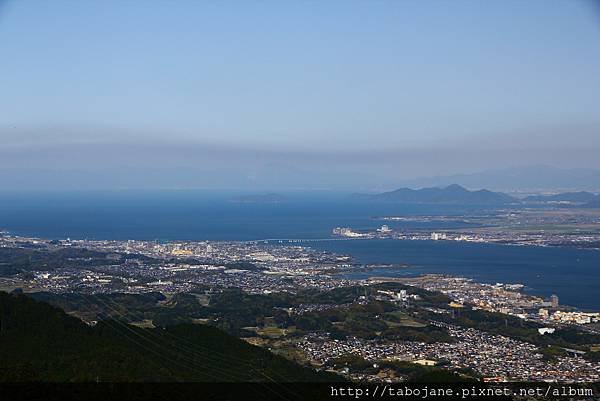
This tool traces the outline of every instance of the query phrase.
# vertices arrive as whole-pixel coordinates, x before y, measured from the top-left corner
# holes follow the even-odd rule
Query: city
[[[407,379],[414,369],[433,368],[458,372],[462,375],[479,377],[485,381],[561,381],[594,382],[599,379],[600,363],[596,357],[600,335],[600,313],[579,311],[569,306],[561,305],[556,295],[546,299],[522,293],[523,285],[518,283],[480,283],[465,278],[431,274],[398,278],[372,277],[360,280],[346,278],[348,271],[365,268],[350,257],[294,245],[275,245],[265,242],[178,241],[174,242],[130,241],[48,240],[15,236],[4,233],[0,237],[0,252],[18,257],[34,254],[47,262],[34,266],[14,264],[21,270],[0,276],[0,288],[6,291],[21,291],[57,304],[93,325],[108,311],[91,313],[66,296],[107,296],[159,294],[158,305],[178,300],[174,305],[184,308],[186,318],[198,324],[224,325],[250,343],[268,348],[295,361],[360,381],[390,382]],[[220,309],[208,309],[228,300],[231,290],[239,290],[251,297],[267,297],[273,305],[238,323]],[[126,312],[118,317],[140,327],[155,327],[161,306],[143,310],[146,319],[133,318]],[[461,324],[456,322],[470,313],[487,313],[499,322],[489,333],[477,323]],[[580,344],[565,343],[557,334],[573,331],[586,334],[590,339]],[[512,319],[510,327],[519,321],[527,323],[523,333],[510,333],[508,321],[500,316]],[[64,254],[64,263],[55,267],[51,265],[53,255]],[[258,302],[258,298],[249,298],[246,303]],[[126,303],[117,307],[129,310]],[[192,295],[191,301],[180,297]],[[257,325],[247,325],[256,319]]]

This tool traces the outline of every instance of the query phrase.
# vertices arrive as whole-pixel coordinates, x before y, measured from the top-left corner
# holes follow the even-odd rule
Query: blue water
[[[547,297],[557,293],[562,304],[576,306],[583,309],[600,310],[600,251],[566,248],[554,248],[514,246],[443,241],[356,240],[309,243],[311,247],[352,255],[358,263],[406,263],[411,266],[406,269],[377,269],[351,275],[356,278],[364,278],[370,276],[392,276],[415,275],[425,273],[440,273],[472,278],[477,281],[491,283],[500,282],[525,284],[527,293]]]
[[[451,206],[434,209],[420,205],[405,206],[349,201],[347,194],[329,193],[286,193],[288,201],[276,204],[244,203],[230,202],[239,193],[229,192],[175,191],[150,192],[144,191],[89,192],[60,193],[56,192],[0,193],[0,227],[18,235],[34,235],[47,238],[126,239],[169,240],[248,240],[272,238],[327,238],[335,226],[348,226],[365,229],[375,229],[385,222],[372,220],[372,216],[396,214],[455,214],[464,211],[465,207]],[[432,225],[407,222],[402,224],[386,222],[389,226],[411,228]]]
[[[361,229],[374,229],[383,223],[370,217],[386,215],[456,214],[479,211],[456,206],[433,206],[366,203],[349,200],[346,194],[321,192],[304,193],[296,192],[284,193],[289,200],[279,204],[237,203],[228,200],[240,194],[233,192],[170,191],[154,192],[143,191],[91,192],[42,192],[0,193],[0,227],[14,234],[53,238],[176,240],[246,240],[276,238],[303,238],[312,239],[329,238],[332,228],[340,225]],[[370,271],[370,275],[428,273],[445,273],[468,277],[487,282],[519,282],[527,285],[529,292],[545,296],[556,293],[563,303],[583,308],[600,310],[600,252],[562,248],[522,247],[448,242],[383,240],[379,241],[340,241],[310,242],[310,246],[352,255],[360,262],[387,262],[412,264],[411,269],[395,271]],[[395,228],[437,228],[441,223],[385,222]],[[447,222],[442,225],[448,228],[461,225]]]

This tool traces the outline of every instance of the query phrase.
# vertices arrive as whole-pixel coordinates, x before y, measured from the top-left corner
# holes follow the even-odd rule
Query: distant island
[[[353,194],[351,198],[360,200],[409,203],[446,204],[481,205],[498,205],[519,203],[519,200],[503,193],[490,191],[485,189],[475,191],[471,191],[457,184],[453,184],[442,188],[435,187],[418,189],[402,188],[394,191],[377,194]]]
[[[279,194],[273,193],[267,194],[260,194],[244,195],[235,197],[229,200],[235,203],[281,203],[287,201],[287,197]]]

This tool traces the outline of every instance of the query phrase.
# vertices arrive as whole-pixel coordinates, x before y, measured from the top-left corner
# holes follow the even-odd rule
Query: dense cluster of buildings
[[[583,325],[600,321],[600,312],[582,312],[573,310],[569,306],[560,306],[558,296],[553,295],[547,300],[540,297],[525,294],[519,291],[523,288],[523,284],[509,284],[499,283],[493,284],[479,283],[470,279],[436,274],[430,274],[417,277],[397,279],[373,278],[370,282],[388,281],[392,280],[447,295],[453,302],[451,306],[458,308],[467,307],[506,314],[525,319],[546,323],[576,324]]]
[[[438,322],[431,322],[437,325],[444,326],[456,341],[451,343],[427,343],[411,341],[368,340],[353,337],[345,340],[330,339],[326,333],[316,333],[305,337],[295,345],[315,364],[321,366],[328,366],[338,372],[359,380],[373,380],[378,381],[383,378],[391,381],[397,378],[375,369],[375,373],[353,372],[345,366],[336,366],[332,363],[338,358],[349,355],[358,356],[370,362],[374,368],[383,361],[405,361],[425,365],[442,365],[450,367],[471,369],[482,376],[487,381],[504,381],[508,380],[531,381],[568,381],[595,382],[600,380],[600,363],[588,361],[578,356],[565,357],[553,362],[546,362],[536,346],[499,335],[492,335],[476,329],[467,329]]]
[[[51,241],[27,238],[3,236],[0,240],[0,246],[10,247],[33,246],[41,249],[78,248],[99,251],[104,255],[101,263],[89,264],[82,260],[81,267],[59,268],[49,271],[41,270],[6,278],[0,278],[5,287],[19,287],[29,291],[104,293],[115,292],[139,293],[157,291],[168,293],[187,292],[199,286],[240,288],[250,293],[266,293],[282,291],[293,292],[300,288],[314,288],[324,290],[355,284],[354,282],[333,274],[351,266],[349,257],[292,245],[280,246],[262,242],[180,242],[160,243],[149,241],[100,241],[78,240]]]
[[[573,324],[587,324],[600,322],[600,312],[588,312],[570,311],[572,312],[558,310],[553,313],[548,315],[545,319],[560,323]],[[540,316],[542,313],[543,309],[540,309]]]

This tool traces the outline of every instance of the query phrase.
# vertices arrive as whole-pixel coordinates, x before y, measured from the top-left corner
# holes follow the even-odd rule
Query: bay
[[[355,202],[347,194],[322,191],[283,193],[287,200],[279,203],[251,203],[231,201],[240,193],[235,191],[168,191],[15,192],[0,192],[0,228],[17,235],[57,239],[71,238],[75,239],[204,240],[222,240],[235,241],[269,239],[327,239],[301,243],[315,248],[351,255],[360,263],[409,263],[411,268],[396,270],[372,270],[367,274],[377,276],[434,273],[442,273],[471,278],[484,282],[516,282],[525,284],[529,293],[546,297],[556,293],[562,303],[586,309],[600,310],[600,251],[565,248],[525,247],[444,241],[359,240],[347,241],[330,241],[333,227],[348,226],[359,229],[373,229],[381,225],[373,216],[394,215],[457,215],[486,212],[486,209],[457,206],[408,205]],[[385,222],[394,228],[424,228],[428,229],[461,227],[461,223],[443,222],[410,222]]]

